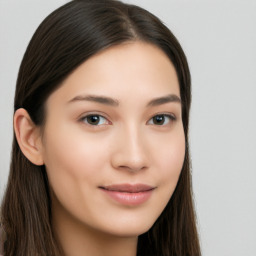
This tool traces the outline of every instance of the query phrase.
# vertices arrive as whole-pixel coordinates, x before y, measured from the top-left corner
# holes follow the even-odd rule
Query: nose
[[[138,129],[130,129],[125,132],[120,133],[116,138],[116,143],[112,154],[111,161],[112,166],[116,169],[121,170],[125,170],[129,172],[137,172],[149,168],[149,160],[148,149],[146,145],[145,136],[143,136],[143,132]]]

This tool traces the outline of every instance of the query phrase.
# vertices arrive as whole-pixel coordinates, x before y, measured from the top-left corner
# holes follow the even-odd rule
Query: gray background
[[[195,197],[203,255],[210,256],[256,256],[256,178],[255,155],[256,129],[256,71],[256,1],[244,0],[237,1],[225,0],[220,1],[200,0],[127,0],[126,2],[134,3],[148,9],[161,18],[179,39],[187,55],[191,69],[193,89],[193,102],[192,107],[190,137],[193,167],[193,181]],[[61,0],[0,0],[0,84],[1,88],[0,99],[0,197],[2,197],[7,180],[9,166],[12,136],[12,108],[15,83],[20,62],[26,47],[34,31],[46,15],[67,1]]]

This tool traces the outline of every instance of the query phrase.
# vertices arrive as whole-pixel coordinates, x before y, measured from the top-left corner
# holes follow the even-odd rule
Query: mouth
[[[115,185],[104,186],[100,186],[99,189],[100,189],[112,200],[113,200],[118,203],[124,205],[134,206],[142,204],[146,202],[150,198],[153,191],[156,187],[151,186],[144,184],[113,184]]]

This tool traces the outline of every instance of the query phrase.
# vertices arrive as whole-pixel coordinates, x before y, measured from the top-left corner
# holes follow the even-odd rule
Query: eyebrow
[[[88,95],[80,95],[82,96],[77,96],[70,100],[68,103],[72,102],[81,101],[90,101],[99,103],[111,106],[118,106],[119,104],[118,100],[108,97],[104,96]]]
[[[150,106],[156,106],[168,103],[170,102],[181,103],[181,99],[176,95],[174,94],[171,94],[161,97],[153,99],[147,104],[148,108]]]
[[[71,99],[68,103],[80,101],[89,101],[107,105],[112,106],[119,106],[119,101],[116,99],[104,96],[90,95],[80,95]],[[181,99],[176,95],[174,94],[170,94],[165,96],[156,98],[151,100],[147,105],[147,107],[153,106],[157,106],[171,102],[181,103]]]

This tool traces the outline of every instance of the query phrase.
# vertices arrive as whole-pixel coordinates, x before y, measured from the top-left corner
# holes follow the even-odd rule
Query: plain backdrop
[[[193,99],[191,115],[190,138],[193,169],[193,184],[203,255],[210,256],[256,256],[256,151],[255,147],[256,137],[256,49],[256,1],[252,0],[224,0],[220,1],[202,0],[127,0],[126,2],[137,4],[156,14],[173,32],[179,40],[185,51],[191,68],[193,92]],[[19,66],[26,47],[32,35],[39,24],[49,13],[68,1],[60,0],[0,0],[0,137],[0,199],[2,195],[6,185],[8,175],[12,137],[12,119],[14,90]]]

